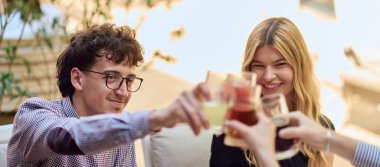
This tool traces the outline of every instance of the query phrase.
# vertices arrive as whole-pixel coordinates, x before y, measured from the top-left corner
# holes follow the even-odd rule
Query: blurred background
[[[193,84],[204,81],[207,69],[222,73],[239,71],[246,42],[251,31],[258,23],[269,17],[286,17],[293,21],[301,31],[314,60],[316,71],[321,83],[322,99],[322,111],[332,120],[338,132],[354,138],[359,138],[380,146],[380,121],[380,83],[380,1],[366,0],[240,0],[233,1],[221,0],[63,0],[2,0],[0,5],[1,9],[0,68],[0,124],[10,123],[19,103],[24,99],[31,96],[42,96],[48,98],[61,98],[56,86],[55,73],[55,61],[66,44],[70,34],[94,24],[110,22],[120,25],[129,25],[137,31],[137,37],[145,49],[145,63],[137,72],[145,79],[140,92],[136,93],[127,107],[128,111],[165,106],[173,100],[181,90],[191,88]],[[345,166],[350,164],[339,159],[337,161]]]

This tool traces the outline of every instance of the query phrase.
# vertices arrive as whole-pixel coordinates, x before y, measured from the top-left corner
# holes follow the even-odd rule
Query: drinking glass
[[[256,102],[260,100],[261,87],[256,85],[256,75],[251,72],[243,72],[237,75],[235,74],[229,74],[227,78],[227,83],[230,88],[229,100],[228,107],[226,115],[226,120],[236,120],[250,126],[256,124],[258,120],[256,113]],[[235,147],[248,148],[248,144],[243,140],[238,132],[230,129],[224,129],[225,133],[224,144],[230,146]]]
[[[212,134],[218,135],[222,134],[222,126],[227,108],[227,99],[223,95],[223,91],[226,79],[226,76],[213,71],[208,71],[207,73],[205,82],[210,92],[211,98],[210,100],[203,100],[202,102],[202,106],[205,113],[209,120],[210,124],[210,128],[209,132],[214,133]]]
[[[264,112],[267,116],[271,118],[276,127],[276,135],[275,142],[276,156],[277,160],[281,160],[290,158],[299,152],[299,147],[298,149],[299,142],[295,144],[294,139],[284,139],[280,138],[278,134],[280,130],[289,126],[290,124],[290,119],[285,115],[289,112],[284,95],[281,93],[274,93],[276,94],[271,94],[263,96],[261,99],[262,108]]]

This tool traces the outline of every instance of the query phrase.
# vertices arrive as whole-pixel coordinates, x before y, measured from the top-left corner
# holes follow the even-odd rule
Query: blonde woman
[[[262,85],[262,95],[277,93],[282,93],[286,96],[286,100],[290,111],[303,111],[305,115],[320,124],[328,128],[335,129],[330,120],[320,112],[319,95],[320,91],[318,86],[318,82],[314,73],[312,61],[306,45],[299,29],[289,19],[280,17],[281,18],[270,18],[258,24],[251,33],[248,39],[243,60],[242,67],[242,71],[254,71],[257,75],[257,82]],[[241,167],[258,166],[253,153],[249,151],[244,151],[238,148],[228,147],[223,144],[224,135],[213,137],[211,152],[210,167],[228,167],[237,166]],[[301,152],[289,159],[278,161],[282,167],[331,166],[333,159],[332,155],[326,157],[319,151],[313,149],[305,144],[302,144]]]

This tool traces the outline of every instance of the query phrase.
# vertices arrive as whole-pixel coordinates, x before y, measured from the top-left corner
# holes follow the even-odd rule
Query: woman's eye
[[[277,67],[281,67],[287,64],[288,63],[277,63],[276,65]]]
[[[252,64],[252,67],[255,68],[259,68],[264,67],[264,65],[258,64]]]

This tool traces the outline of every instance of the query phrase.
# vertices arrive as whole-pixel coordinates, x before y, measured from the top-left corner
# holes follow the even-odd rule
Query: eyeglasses
[[[107,88],[112,89],[110,90],[115,90],[119,89],[122,85],[123,81],[126,80],[127,90],[130,92],[137,92],[139,89],[143,80],[144,79],[134,76],[122,77],[120,74],[112,72],[98,72],[90,70],[81,70],[84,71],[95,73],[97,74],[104,75],[104,76],[106,80],[106,84]]]

